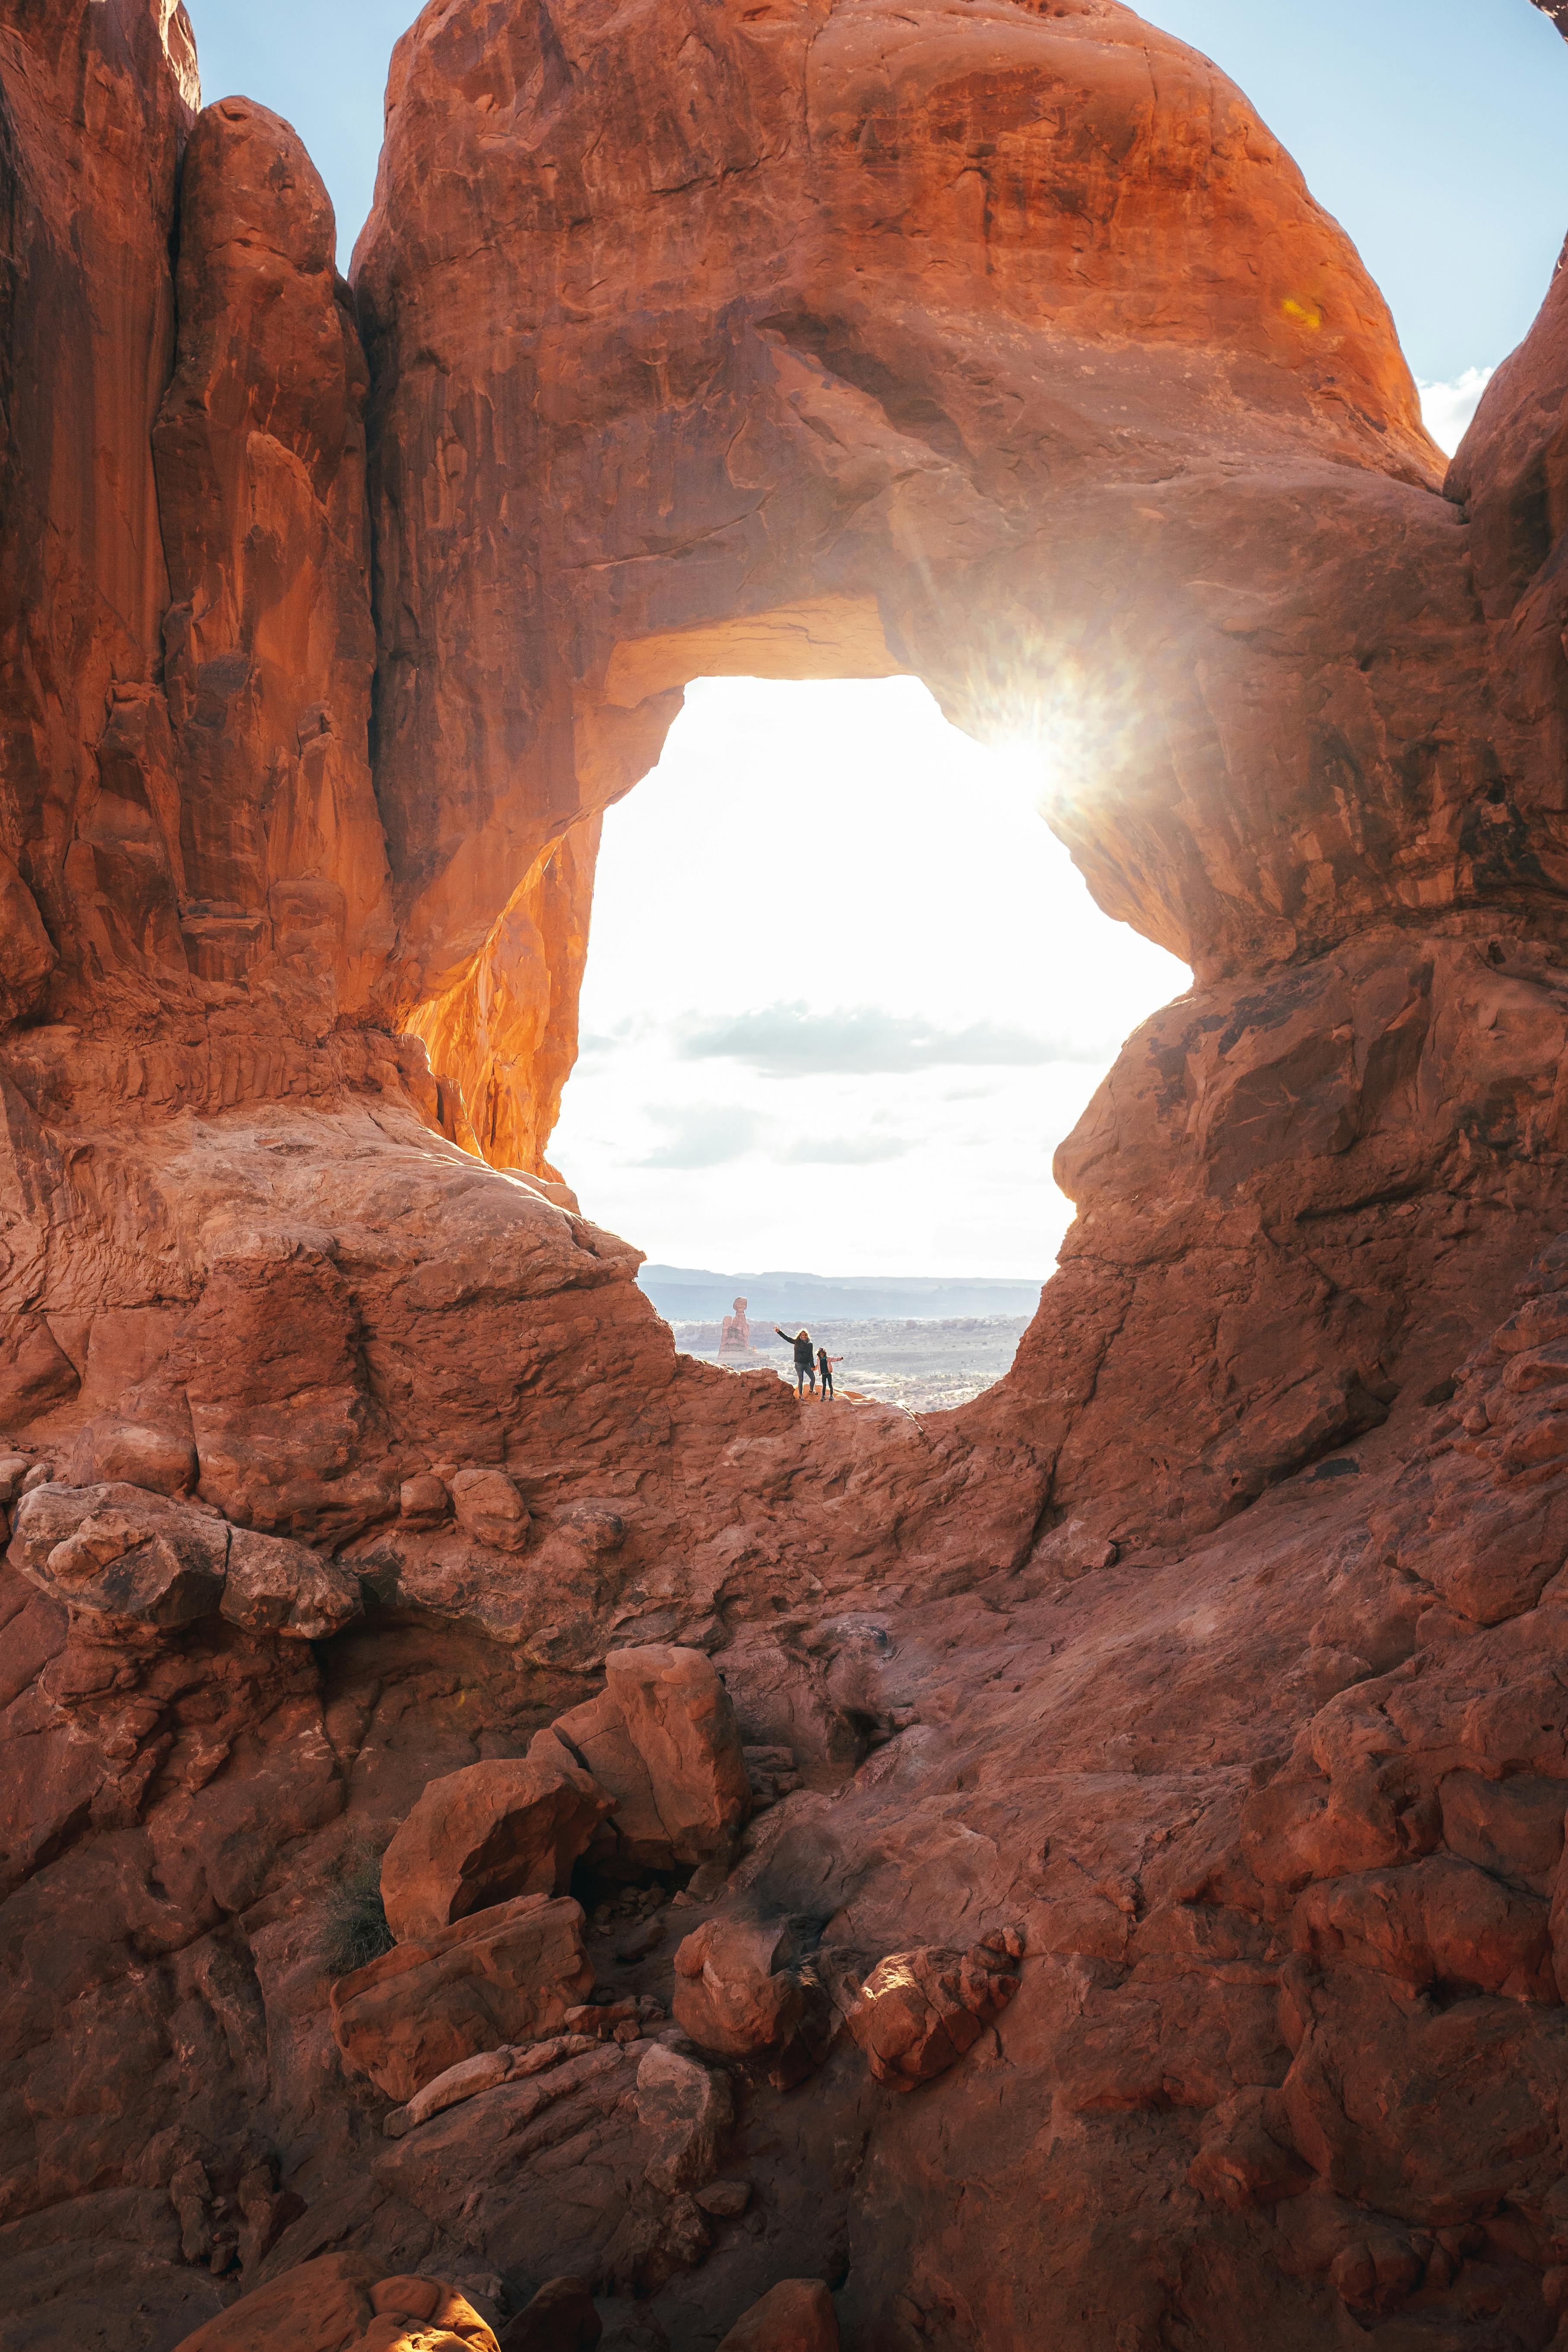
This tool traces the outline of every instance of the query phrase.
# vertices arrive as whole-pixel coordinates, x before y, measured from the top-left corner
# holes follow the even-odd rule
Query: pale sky
[[[592,1213],[663,1262],[725,1270],[768,1265],[821,1272],[1044,1276],[1071,1212],[1049,1181],[1050,1151],[1077,1118],[1125,1031],[1186,983],[1183,967],[1100,914],[1031,805],[1026,773],[950,730],[913,680],[800,686],[705,680],[690,690],[658,770],[607,816],[584,1005],[584,1052],[551,1152]],[[1151,0],[1143,13],[1209,54],[1242,86],[1353,238],[1390,301],[1436,439],[1454,447],[1492,370],[1530,326],[1568,226],[1568,45],[1526,0]],[[345,263],[372,194],[386,59],[415,0],[190,0],[207,100],[240,90],[283,112],[303,135],[336,203]]]
[[[691,688],[658,770],[607,814],[583,1010],[584,1049],[552,1154],[595,1218],[633,1237],[660,1262],[726,1268],[765,1265],[826,1273],[1029,1275],[1048,1268],[1070,1211],[1049,1180],[1049,1160],[1131,1026],[1188,984],[1184,966],[1101,914],[1035,809],[1030,768],[952,730],[915,679],[798,684],[709,678]]]

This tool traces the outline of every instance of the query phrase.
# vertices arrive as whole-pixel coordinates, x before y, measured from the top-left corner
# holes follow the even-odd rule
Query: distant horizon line
[[[638,1271],[638,1277],[682,1276],[707,1281],[875,1282],[913,1285],[938,1285],[958,1283],[1013,1287],[1026,1284],[1041,1287],[1049,1276],[1030,1273],[1013,1276],[958,1274],[924,1275],[863,1272],[852,1274],[825,1275],[801,1269],[772,1268],[733,1271],[719,1268],[681,1266],[667,1262],[646,1260]]]

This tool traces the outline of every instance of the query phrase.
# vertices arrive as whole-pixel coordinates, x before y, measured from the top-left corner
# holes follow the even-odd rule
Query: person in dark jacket
[[[797,1398],[802,1397],[808,1383],[815,1397],[816,1390],[815,1350],[808,1333],[804,1328],[793,1336],[775,1326],[775,1334],[792,1344],[796,1381]]]
[[[833,1364],[842,1360],[842,1357],[830,1357],[825,1347],[816,1350],[816,1358],[823,1402],[835,1396],[832,1369]]]

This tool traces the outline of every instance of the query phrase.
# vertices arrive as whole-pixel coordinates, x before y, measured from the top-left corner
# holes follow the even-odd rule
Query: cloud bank
[[[1097,1063],[1112,1057],[1120,1040],[1063,1041],[981,1019],[959,1029],[869,1004],[814,1013],[801,1001],[718,1018],[688,1015],[674,1026],[678,1054],[686,1060],[727,1059],[742,1063],[757,1074],[779,1078],[825,1074],[904,1074],[942,1066],[1034,1066],[1054,1062]]]
[[[721,1106],[696,1106],[686,1108],[657,1111],[653,1116],[668,1129],[668,1140],[635,1164],[652,1169],[693,1170],[714,1168],[741,1157],[756,1143],[762,1124],[756,1114],[743,1108]]]
[[[1454,454],[1476,411],[1484,390],[1496,371],[1494,367],[1481,368],[1471,366],[1450,383],[1419,382],[1423,418],[1429,435],[1450,457]]]

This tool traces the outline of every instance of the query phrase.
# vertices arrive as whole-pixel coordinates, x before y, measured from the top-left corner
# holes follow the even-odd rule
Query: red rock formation
[[[333,212],[319,177],[290,127],[249,101],[226,98],[200,116],[184,160],[179,227],[178,363],[154,429],[161,530],[171,577],[164,674],[181,814],[182,927],[190,968],[204,981],[236,983],[254,973],[308,1021],[362,1012],[378,987],[392,937],[383,839],[368,764],[369,695],[375,650],[367,593],[369,562],[363,415],[367,379],[346,289],[335,275]]]
[[[370,2077],[388,2096],[405,2103],[451,2066],[507,2043],[554,2035],[569,2010],[586,1998],[594,1980],[581,1941],[582,1912],[573,1901],[534,1894],[493,1906],[426,1937],[404,1940],[393,1950],[339,1979],[332,1990],[332,2031],[349,2069]]]
[[[475,12],[421,21],[395,56],[379,197],[355,263],[376,371],[376,501],[385,571],[379,782],[418,989],[434,997],[479,955],[505,890],[651,761],[689,677],[732,668],[803,676],[917,668],[954,714],[993,734],[1045,715],[1112,778],[1080,818],[1065,792],[1061,817],[1106,903],[1207,967],[1298,950],[1384,905],[1462,890],[1453,825],[1387,856],[1411,790],[1462,808],[1485,761],[1474,724],[1424,755],[1430,690],[1479,659],[1450,507],[1423,492],[1438,476],[1382,304],[1348,247],[1223,77],[1109,0],[1050,12],[793,8],[662,33],[647,64],[630,17],[562,12],[479,50]],[[551,493],[514,518],[506,486],[519,467]],[[1329,772],[1346,776],[1341,840],[1323,832]],[[533,1024],[518,969],[516,1029]],[[1048,546],[1028,520],[1048,499]]]
[[[724,2338],[719,2352],[838,2352],[840,2338],[830,2295],[819,2280],[789,2280],[780,2282],[735,2324]]]
[[[196,2352],[312,2352],[326,2343],[343,2348],[373,2344],[378,2352],[413,2352],[416,2346],[435,2352],[496,2352],[496,2337],[463,2295],[442,2280],[413,2276],[377,2279],[375,2265],[353,2255],[331,2255],[304,2265],[244,2300],[233,2312],[213,2321],[187,2340]]]
[[[510,1763],[496,1759],[432,1781],[383,1856],[380,1885],[389,1928],[398,1940],[436,1934],[457,1920],[523,1895],[566,1893],[573,1866],[613,1801],[581,1769]]]
[[[156,2352],[258,2295],[303,2346],[474,2332],[437,2282],[516,2309],[567,2271],[595,2286],[611,2343],[713,2341],[786,2281],[865,2352],[1123,2345],[1544,2347],[1568,2304],[1562,1463],[1563,1226],[1562,300],[1495,381],[1445,495],[1384,310],[1350,248],[1224,79],[1109,0],[579,10],[466,0],[425,14],[400,48],[378,210],[359,260],[371,404],[319,184],[286,125],[237,102],[196,120],[184,19],[162,0],[42,0],[4,17],[0,893],[0,1346],[4,2066],[0,2293],[39,2352],[100,2334]],[[1135,1037],[1062,1157],[1080,1220],[1011,1379],[960,1416],[801,1416],[783,1389],[683,1364],[634,1284],[635,1252],[584,1222],[552,1179],[495,1173],[459,1142],[539,1170],[572,1037],[596,815],[650,763],[688,677],[916,670],[983,732],[1045,714],[1059,766],[1055,816],[1104,903],[1195,958],[1199,986]],[[584,1908],[500,1903],[336,1979],[323,1910],[374,1927],[374,1859],[442,1780],[522,1758],[580,1734],[635,1830],[577,1863]]]
[[[529,1757],[543,1772],[577,1763],[612,1797],[616,1850],[627,1863],[647,1870],[706,1863],[731,1853],[751,1808],[751,1792],[734,1711],[719,1674],[701,1651],[656,1643],[617,1648],[606,1661],[606,1687],[598,1698],[563,1715],[534,1739]]]
[[[6,14],[0,26],[5,110],[0,163],[4,182],[0,400],[0,664],[6,786],[0,823],[0,1010],[7,1019],[37,1015],[47,1003],[99,1004],[110,974],[144,1003],[184,965],[178,929],[178,820],[166,709],[155,686],[167,593],[150,436],[174,357],[175,313],[170,263],[180,154],[198,98],[194,43],[184,8],[52,0]]]

